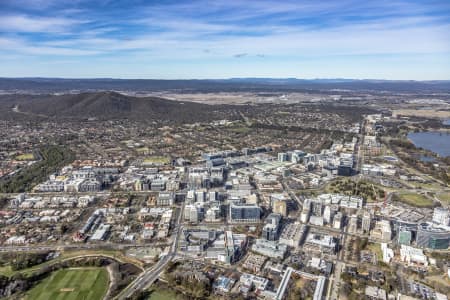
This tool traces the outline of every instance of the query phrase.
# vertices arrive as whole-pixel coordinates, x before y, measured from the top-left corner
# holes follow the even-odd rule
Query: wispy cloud
[[[435,55],[450,54],[450,3],[446,1],[420,1],[398,0],[359,1],[355,0],[331,1],[262,1],[231,1],[225,0],[211,1],[203,0],[150,4],[145,1],[95,1],[81,0],[71,1],[39,0],[42,9],[37,5],[25,6],[22,0],[0,2],[0,53],[4,57],[21,55],[25,58],[43,58],[62,62],[71,57],[76,61],[91,61],[94,65],[115,57],[131,64],[140,58],[165,63],[173,60],[186,64],[218,63],[224,67],[235,58],[244,58],[239,61],[241,66],[270,61],[301,61],[307,59],[320,63],[321,58],[339,56],[344,62],[353,56],[408,55]],[[442,67],[450,65],[450,58],[441,62]]]
[[[35,32],[52,33],[60,33],[65,31],[73,27],[73,26],[82,24],[84,22],[80,20],[76,20],[65,18],[41,17],[31,17],[24,15],[8,15],[0,17],[0,31],[5,32],[10,32],[14,33],[21,32],[26,32],[31,33]]]

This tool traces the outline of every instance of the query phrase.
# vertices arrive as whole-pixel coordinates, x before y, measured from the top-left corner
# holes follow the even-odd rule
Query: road
[[[340,275],[344,269],[345,265],[344,263],[340,261],[336,261],[335,267],[334,269],[334,273],[332,277],[330,277],[328,290],[326,299],[337,300],[339,297],[340,279]]]
[[[180,210],[175,226],[174,233],[174,240],[169,252],[169,253],[160,259],[157,264],[143,272],[118,295],[116,299],[122,300],[130,298],[135,292],[147,289],[160,275],[168,263],[176,257],[178,248],[177,247],[180,236],[182,233],[182,228],[181,221],[183,217],[184,211],[184,203],[183,203]]]
[[[289,196],[297,202],[299,206],[299,210],[303,205],[303,201],[291,190],[286,182],[283,181],[281,182],[284,190],[285,191],[289,194]]]
[[[52,251],[59,250],[57,251],[68,250],[87,250],[91,249],[96,250],[100,249],[117,250],[121,250],[129,248],[162,246],[162,247],[170,245],[167,243],[147,243],[137,244],[131,243],[127,244],[123,243],[111,243],[93,244],[89,243],[85,244],[77,243],[72,244],[56,244],[48,245],[38,244],[24,245],[22,246],[18,245],[4,246],[0,246],[0,252],[11,252],[44,251]]]

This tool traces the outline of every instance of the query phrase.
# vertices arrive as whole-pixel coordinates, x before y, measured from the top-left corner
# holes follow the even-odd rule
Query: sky
[[[270,0],[209,0],[187,1],[97,0],[0,0],[0,77],[126,78],[194,79],[248,77],[297,78],[337,78],[415,80],[450,80],[450,0],[417,0],[380,0],[372,1],[350,0],[292,1]]]

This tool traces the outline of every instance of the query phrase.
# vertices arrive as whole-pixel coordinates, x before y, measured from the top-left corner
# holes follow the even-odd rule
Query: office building
[[[387,242],[391,240],[392,234],[390,222],[387,220],[383,220],[375,222],[375,226],[369,235],[373,238],[378,239],[384,242]]]
[[[444,227],[436,226],[430,223],[421,223],[418,227],[416,242],[418,247],[424,248],[437,249],[446,249],[449,247],[450,237],[450,232],[448,227]]]
[[[300,217],[301,222],[306,223],[310,220],[309,219],[311,211],[311,200],[309,199],[305,199],[303,205],[302,211]]]
[[[400,252],[400,257],[402,261],[407,263],[409,264],[413,263],[418,264],[425,266],[428,266],[428,260],[426,256],[424,254],[422,249],[414,248],[410,246],[405,245],[401,245]]]
[[[434,223],[439,224],[437,225],[449,226],[450,224],[450,217],[449,208],[437,207],[435,209],[434,207],[433,217],[432,219]]]
[[[191,205],[187,205],[185,206],[184,215],[185,220],[190,222],[193,223],[197,223],[203,220],[204,216],[204,209],[201,205],[197,204],[193,204]]]
[[[370,231],[371,227],[371,214],[367,211],[365,211],[362,217],[362,229],[364,233],[368,233]]]
[[[233,223],[244,223],[259,222],[260,218],[261,211],[259,206],[256,204],[234,203],[230,203],[229,214],[229,221]]]
[[[159,192],[157,199],[157,205],[162,206],[170,206],[174,204],[175,194],[172,192]]]
[[[291,247],[296,247],[299,245],[303,238],[305,233],[306,233],[307,229],[306,225],[302,225],[299,223],[288,223],[282,230],[279,240],[280,244],[285,244]]]
[[[287,245],[283,244],[278,243],[280,242],[274,241],[270,241],[263,239],[256,239],[255,243],[252,247],[252,250],[257,253],[273,258],[278,259],[283,259],[287,251]]]
[[[278,239],[279,233],[281,226],[281,215],[272,213],[266,219],[266,223],[263,228],[262,233],[262,237],[267,240],[270,241],[274,241]]]
[[[280,162],[284,162],[288,161],[288,154],[286,153],[278,153],[278,161]]]
[[[322,216],[322,212],[323,206],[321,201],[313,201],[312,204],[312,214],[316,216]]]
[[[323,220],[325,224],[330,224],[331,222],[332,215],[331,206],[327,205],[326,207],[325,205],[323,216]]]
[[[351,215],[349,218],[348,227],[348,231],[352,233],[356,233],[358,228],[358,219],[357,215]]]
[[[160,179],[155,179],[157,180],[152,181],[150,185],[151,190],[154,191],[161,191],[165,190],[166,183],[165,181]]]
[[[337,245],[333,236],[328,235],[319,233],[315,232],[317,233],[309,233],[306,238],[304,246],[305,251],[306,250],[317,251],[317,252],[333,254],[335,253]]]
[[[403,228],[399,230],[398,237],[398,243],[401,245],[409,245],[411,244],[412,236],[412,232],[406,229],[407,228]]]
[[[342,221],[343,217],[341,212],[337,212],[334,217],[333,220],[333,228],[337,229],[341,229],[342,225]]]

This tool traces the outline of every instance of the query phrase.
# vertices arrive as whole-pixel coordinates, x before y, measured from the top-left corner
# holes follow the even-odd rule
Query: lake
[[[436,132],[412,132],[408,134],[408,138],[413,142],[416,147],[420,147],[434,152],[438,154],[443,157],[450,156],[450,134],[446,133]]]

